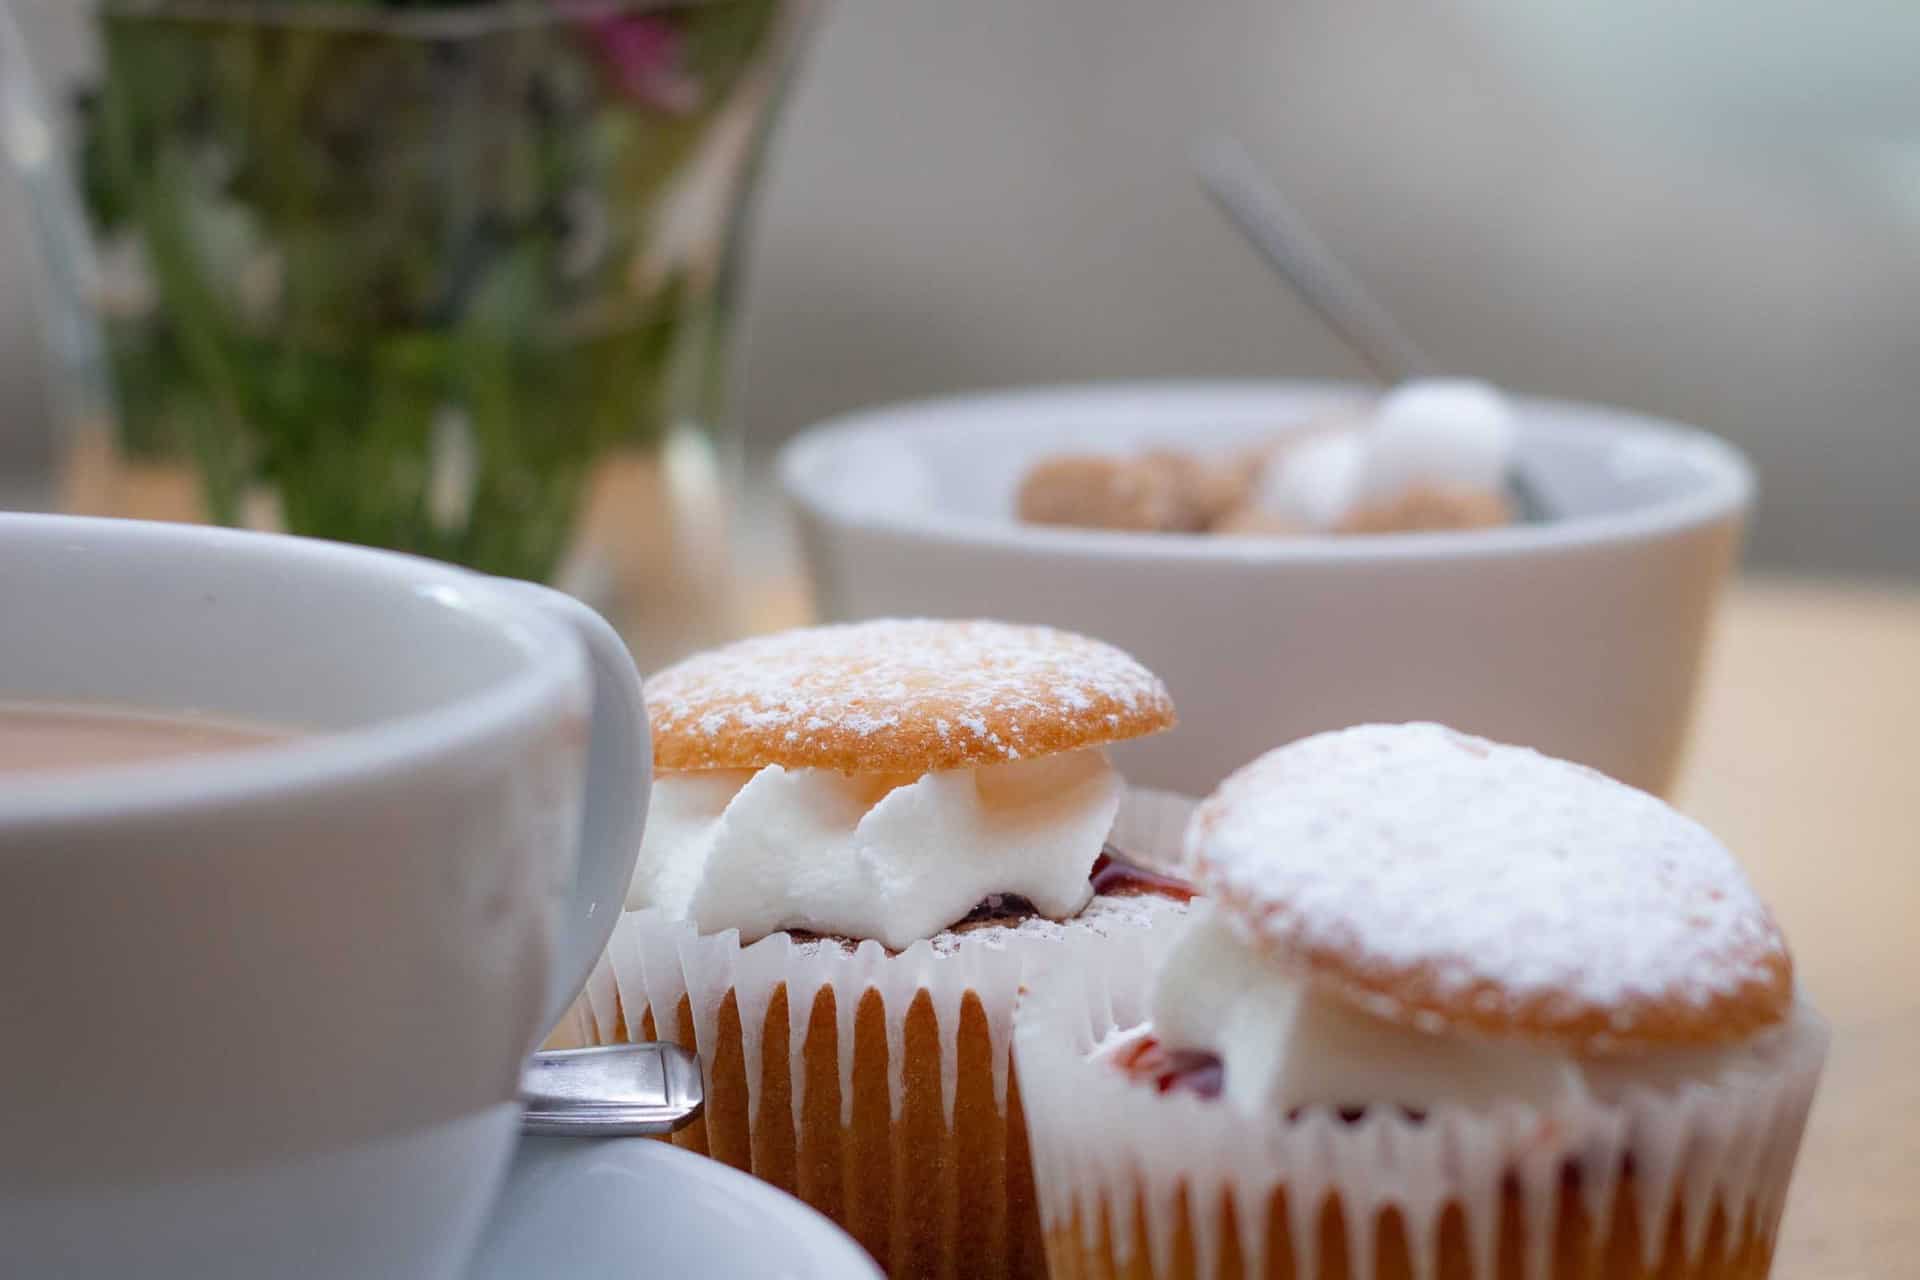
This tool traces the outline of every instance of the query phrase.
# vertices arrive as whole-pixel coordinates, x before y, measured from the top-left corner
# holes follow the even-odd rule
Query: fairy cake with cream
[[[1171,860],[1190,804],[1126,788],[1103,748],[1172,726],[1174,709],[1160,680],[1114,647],[1061,631],[988,622],[883,621],[783,632],[699,655],[647,681],[656,773],[644,841],[622,922],[581,1006],[589,1039],[674,1039],[699,1053],[708,1084],[705,1118],[675,1140],[774,1182],[829,1214],[895,1275],[1044,1275],[1036,1200],[1008,1041],[1020,981],[1037,961],[1183,917],[1187,891],[1109,856],[1110,846]]]
[[[1054,1276],[1346,1276],[1356,1280],[1433,1276],[1751,1280],[1764,1275],[1827,1040],[1822,1022],[1798,999],[1782,934],[1729,853],[1703,828],[1651,797],[1578,766],[1429,725],[1369,726],[1317,736],[1267,754],[1229,779],[1197,810],[1186,835],[1187,870],[1207,899],[1177,930],[1111,947],[1097,962],[1050,969],[1021,1009],[1015,1032]]]

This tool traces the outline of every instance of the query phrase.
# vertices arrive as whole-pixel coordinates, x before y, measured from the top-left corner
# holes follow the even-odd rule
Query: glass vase
[[[723,637],[733,629],[726,516],[738,443],[727,415],[728,354],[746,211],[782,87],[811,15],[807,0],[683,0],[665,3],[150,0],[11,0],[14,22],[0,15],[5,138],[35,205],[55,397],[65,434],[64,503],[72,511],[252,526],[394,548],[570,588],[613,617],[647,666]]]

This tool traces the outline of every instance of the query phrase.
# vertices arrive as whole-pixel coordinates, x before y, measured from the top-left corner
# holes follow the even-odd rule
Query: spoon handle
[[[1224,138],[1200,150],[1194,160],[1196,173],[1209,197],[1271,267],[1292,285],[1299,297],[1362,358],[1376,378],[1387,385],[1434,374],[1438,367],[1402,330],[1353,275],[1326,247],[1239,143]]]
[[[701,1114],[704,1098],[699,1062],[684,1049],[666,1043],[637,1043],[535,1053],[522,1077],[520,1100],[523,1106],[522,1133],[538,1136],[610,1137],[663,1135],[683,1127]]]
[[[1440,375],[1440,367],[1413,341],[1324,243],[1237,141],[1222,138],[1196,152],[1193,164],[1203,189],[1261,257],[1291,286],[1295,292],[1364,362],[1377,380],[1387,385]],[[1516,458],[1507,469],[1508,488],[1520,523],[1538,523],[1551,519],[1551,509],[1529,468]]]

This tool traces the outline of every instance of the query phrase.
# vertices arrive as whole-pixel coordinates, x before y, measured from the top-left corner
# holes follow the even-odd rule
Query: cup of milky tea
[[[651,759],[639,680],[617,636],[593,613],[563,596],[413,558],[292,538],[138,522],[0,514],[0,1135],[0,1274],[454,1275],[464,1263],[514,1145],[520,1065],[576,993],[613,926],[639,843]]]

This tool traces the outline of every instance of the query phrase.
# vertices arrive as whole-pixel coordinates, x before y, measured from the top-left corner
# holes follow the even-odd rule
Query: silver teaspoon
[[[522,1133],[537,1136],[614,1137],[663,1135],[681,1128],[700,1116],[705,1098],[698,1059],[680,1047],[663,1043],[636,1043],[535,1053],[522,1075],[520,1099],[523,1106]]]
[[[1305,219],[1236,140],[1219,139],[1195,152],[1194,168],[1204,190],[1255,251],[1363,362],[1380,382],[1387,384],[1435,375],[1441,366],[1416,344],[1315,233]],[[1538,487],[1517,462],[1509,468],[1508,485],[1523,523],[1546,521],[1551,513]]]

